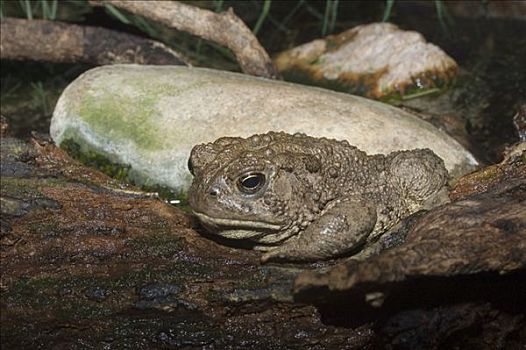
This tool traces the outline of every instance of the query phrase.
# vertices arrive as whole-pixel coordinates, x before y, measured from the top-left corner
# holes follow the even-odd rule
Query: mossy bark
[[[27,143],[2,135],[2,184],[1,188],[2,210],[0,245],[1,263],[1,323],[2,349],[65,348],[69,349],[104,348],[169,349],[173,348],[198,349],[359,349],[392,346],[411,348],[470,344],[482,349],[496,345],[513,346],[526,339],[518,334],[525,321],[518,313],[500,308],[508,299],[505,285],[518,281],[510,274],[502,288],[495,284],[491,295],[505,302],[493,304],[474,295],[461,303],[426,304],[424,289],[416,283],[411,289],[393,289],[394,296],[409,295],[413,301],[400,309],[376,308],[380,315],[366,311],[366,321],[359,302],[351,303],[353,294],[338,293],[339,299],[321,292],[316,296],[332,303],[332,307],[305,299],[299,302],[293,292],[293,284],[299,273],[314,269],[326,269],[333,263],[304,266],[276,265],[263,267],[259,262],[260,253],[221,245],[199,234],[193,220],[182,211],[82,165],[46,140],[37,140]],[[478,326],[488,331],[482,339],[473,332]],[[378,279],[376,286],[387,286],[387,282]],[[422,319],[435,321],[421,323]],[[447,286],[439,283],[436,288]]]

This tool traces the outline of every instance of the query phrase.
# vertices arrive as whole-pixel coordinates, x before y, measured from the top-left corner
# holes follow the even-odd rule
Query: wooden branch
[[[29,143],[5,136],[0,147],[2,179],[0,190],[0,325],[2,349],[60,348],[64,349],[99,348],[105,343],[111,348],[154,349],[354,349],[396,348],[435,349],[453,344],[453,348],[516,349],[524,342],[524,314],[526,299],[524,211],[525,186],[509,183],[505,187],[437,208],[411,231],[408,244],[395,247],[354,266],[344,262],[332,267],[334,262],[307,265],[260,266],[258,252],[221,245],[193,231],[191,218],[180,210],[141,193],[73,160],[46,139],[35,138]],[[303,270],[302,278],[303,294],[291,295],[292,279]],[[521,263],[522,270],[511,273]],[[306,304],[315,300],[316,307]],[[510,273],[488,273],[504,270]]]
[[[121,63],[155,64],[160,65],[171,64],[175,65],[188,64],[186,59],[180,54],[174,51],[163,44],[155,41],[103,28],[83,26],[54,21],[40,20],[31,20],[12,18],[4,18],[1,23],[1,42],[0,59],[31,60],[68,63],[81,62],[99,65]]]
[[[135,14],[143,16],[164,24],[168,26],[217,43],[230,49],[234,53],[243,72],[248,74],[270,78],[279,78],[278,73],[265,49],[260,45],[257,39],[243,21],[236,16],[232,9],[220,14],[178,2],[160,1],[92,0],[88,2],[94,6],[108,4],[124,9]]]

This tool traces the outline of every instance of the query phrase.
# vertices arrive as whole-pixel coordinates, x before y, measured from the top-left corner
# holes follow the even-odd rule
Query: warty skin
[[[310,137],[303,134],[291,134],[270,132],[245,138],[225,137],[210,143],[194,146],[189,161],[189,167],[194,177],[189,193],[190,206],[205,228],[212,233],[230,239],[251,241],[256,249],[265,251],[261,261],[315,261],[359,253],[376,242],[378,238],[406,216],[439,203],[443,200],[448,174],[441,159],[428,149],[393,152],[387,155],[368,155],[345,141]]]

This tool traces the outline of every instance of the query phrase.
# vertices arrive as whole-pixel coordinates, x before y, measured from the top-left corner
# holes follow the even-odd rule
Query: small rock
[[[185,300],[177,298],[176,296],[182,289],[180,286],[172,284],[152,284],[141,287],[138,292],[140,299],[134,305],[138,310],[153,309],[158,309],[166,311],[170,311],[178,307],[182,307],[188,310],[196,310],[198,306]]]
[[[90,287],[85,290],[84,295],[90,300],[96,301],[100,302],[105,300],[108,297],[109,293],[106,289],[99,286],[93,286],[95,287]]]
[[[336,89],[379,99],[395,95],[422,94],[426,91],[444,87],[456,76],[458,68],[456,62],[437,46],[426,42],[421,33],[400,30],[396,25],[388,23],[375,23],[359,26],[338,34],[304,44],[280,54],[275,61],[277,68],[285,77],[294,80],[308,80],[317,85],[330,86]]]
[[[166,297],[170,295],[176,295],[181,291],[181,287],[173,284],[152,284],[141,287],[138,293],[142,299],[152,300],[158,298]]]

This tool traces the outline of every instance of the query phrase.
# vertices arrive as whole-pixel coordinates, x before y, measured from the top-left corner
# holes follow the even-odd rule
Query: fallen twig
[[[232,9],[222,13],[217,13],[178,2],[158,1],[97,0],[96,0],[89,0],[90,4],[96,6],[108,4],[121,8],[135,14],[143,16],[164,24],[168,26],[217,43],[232,50],[243,72],[248,74],[270,78],[277,78],[279,75],[266,51],[259,43],[257,39],[243,21],[236,16]]]
[[[97,65],[121,63],[131,63],[164,65],[169,64],[175,65],[188,64],[183,56],[159,42],[99,27],[82,26],[55,21],[39,20],[30,20],[14,18],[4,18],[1,23],[1,42],[0,59],[29,60],[72,63],[77,62],[91,63]]]

